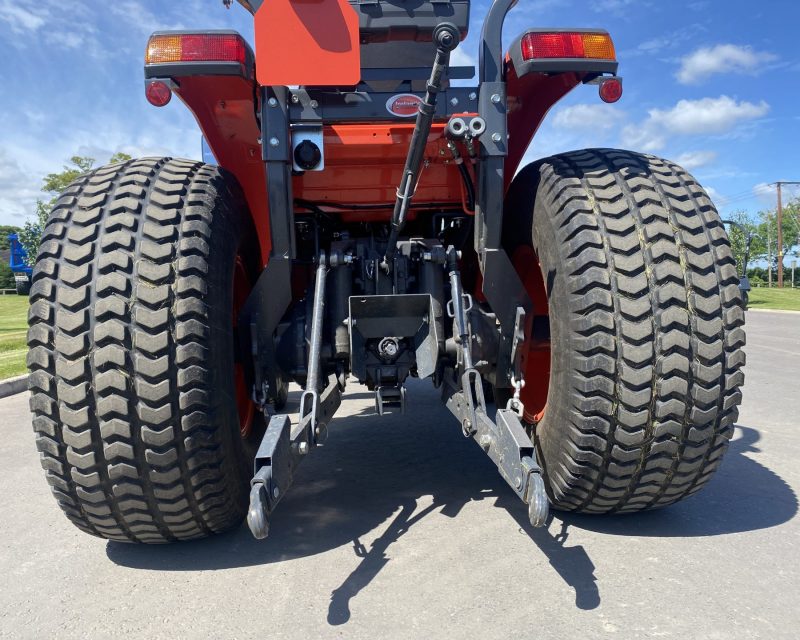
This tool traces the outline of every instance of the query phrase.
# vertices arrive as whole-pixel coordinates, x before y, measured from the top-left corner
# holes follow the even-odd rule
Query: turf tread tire
[[[220,169],[197,162],[165,158],[136,160],[104,167],[81,176],[58,198],[43,234],[32,283],[28,333],[31,404],[37,447],[53,494],[70,520],[83,531],[111,540],[156,543],[196,538],[238,526],[247,510],[247,455],[240,437],[232,384],[231,280],[234,260],[247,220],[236,182]]]
[[[669,505],[699,490],[718,468],[734,429],[743,381],[744,316],[736,267],[724,228],[710,198],[692,177],[677,165],[649,155],[606,149],[592,149],[557,155],[529,165],[514,178],[506,205],[512,219],[503,232],[509,250],[524,237],[532,238],[548,288],[552,354],[548,401],[544,417],[535,427],[535,441],[546,472],[552,502],[557,509],[592,513],[625,512]]]

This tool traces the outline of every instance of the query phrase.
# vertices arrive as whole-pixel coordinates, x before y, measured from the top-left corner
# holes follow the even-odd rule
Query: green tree
[[[18,233],[22,230],[18,227],[10,225],[0,225],[0,251],[5,251],[10,249],[10,242],[8,236],[12,234]]]
[[[13,272],[11,270],[9,263],[5,261],[0,261],[0,289],[15,289],[16,284]]]
[[[757,225],[746,211],[740,210],[726,216],[725,221],[733,223],[728,226],[728,233],[732,251],[737,265],[738,272],[741,273],[743,267],[747,236],[753,234],[757,234]],[[752,237],[750,259],[752,261],[755,251],[760,251],[758,244],[758,238]]]
[[[27,253],[27,263],[32,266],[36,259],[42,234],[46,225],[52,209],[60,194],[79,177],[93,168],[95,159],[90,157],[80,156],[72,156],[61,172],[47,174],[43,180],[42,191],[52,195],[50,201],[37,200],[34,218],[25,222],[24,228],[19,232],[19,239]],[[110,159],[110,163],[122,162],[132,159],[129,155],[118,151]]]

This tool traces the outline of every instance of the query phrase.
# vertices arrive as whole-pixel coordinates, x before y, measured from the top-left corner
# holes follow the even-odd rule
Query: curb
[[[0,381],[0,398],[4,398],[24,392],[28,389],[28,374]]]
[[[767,313],[790,314],[800,314],[800,311],[792,310],[765,309],[753,308],[747,308],[746,311],[748,312]]]

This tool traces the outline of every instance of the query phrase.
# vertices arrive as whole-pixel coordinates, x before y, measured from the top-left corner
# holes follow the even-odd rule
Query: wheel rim
[[[533,323],[537,319],[547,318],[549,328],[549,308],[546,290],[537,254],[531,246],[520,246],[514,251],[512,262],[523,284],[533,303],[533,316],[526,330],[526,347],[523,354],[523,370],[525,374],[525,386],[521,391],[520,396],[525,408],[524,416],[527,421],[535,423],[543,418],[546,407],[550,376],[551,351],[549,335],[536,336],[541,319],[535,328]]]
[[[251,397],[247,385],[244,367],[241,362],[234,362],[234,374],[235,394],[240,434],[244,438],[251,434],[256,409]],[[233,278],[233,296],[232,321],[234,329],[237,325],[239,314],[247,299],[251,290],[250,281],[241,255],[236,255]]]

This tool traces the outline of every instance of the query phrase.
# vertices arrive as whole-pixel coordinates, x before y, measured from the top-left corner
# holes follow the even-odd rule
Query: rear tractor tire
[[[83,531],[111,540],[158,543],[201,537],[238,526],[246,513],[251,462],[241,416],[252,413],[246,404],[237,403],[233,320],[236,291],[250,286],[241,277],[257,258],[249,244],[256,235],[236,182],[220,169],[192,161],[147,159],[104,167],[82,176],[59,197],[45,230],[33,276],[28,332],[31,405],[37,445],[52,492],[68,518]]]
[[[546,404],[534,428],[534,440],[545,471],[551,501],[557,509],[590,513],[627,512],[669,505],[701,489],[719,466],[734,429],[743,381],[744,320],[735,262],[721,220],[705,191],[680,167],[655,157],[617,150],[588,150],[553,156],[528,166],[515,177],[506,204],[506,239],[529,237],[540,267],[548,301],[550,334],[550,373]]]

